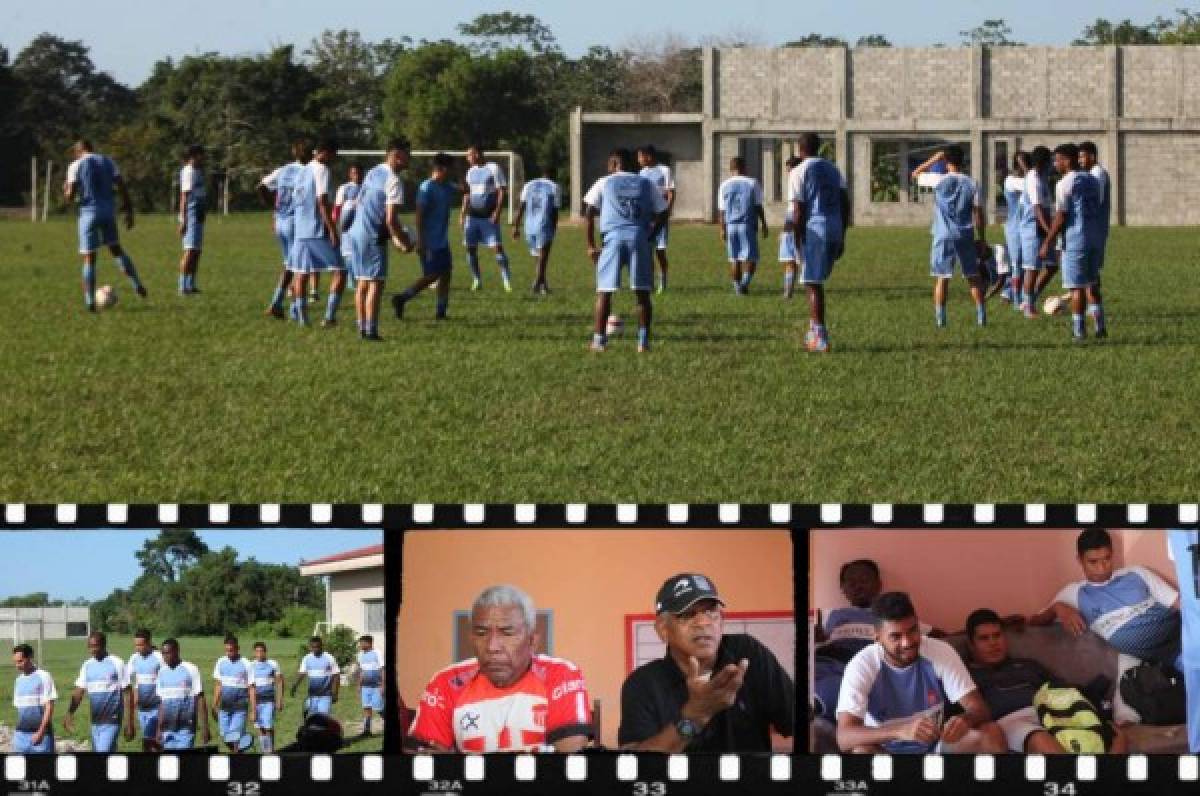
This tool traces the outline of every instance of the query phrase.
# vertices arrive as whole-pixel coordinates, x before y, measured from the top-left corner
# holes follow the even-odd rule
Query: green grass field
[[[933,326],[926,229],[854,228],[828,290],[832,354],[806,355],[801,342],[808,313],[803,299],[782,301],[774,230],[750,296],[733,296],[715,227],[677,225],[672,231],[672,287],[655,301],[654,351],[637,356],[631,329],[602,356],[586,352],[594,287],[579,228],[562,229],[550,267],[551,297],[531,297],[532,261],[522,246],[510,245],[518,290],[503,294],[491,253],[484,251],[485,291],[468,293],[465,260],[457,245],[450,322],[434,323],[432,296],[421,296],[398,323],[385,308],[382,345],[359,342],[348,294],[337,330],[305,329],[263,317],[280,259],[267,214],[210,219],[199,282],[204,294],[184,300],[174,292],[179,244],[169,217],[145,217],[123,238],[150,287],[149,301],[138,301],[107,254],[100,259],[99,283],[116,285],[122,301],[114,310],[89,317],[81,307],[74,221],[0,222],[0,295],[5,310],[0,411],[0,495],[11,501],[759,502],[764,501],[1176,501],[1194,498],[1200,479],[1200,437],[1194,419],[1199,380],[1200,282],[1194,229],[1114,229],[1105,273],[1111,334],[1107,342],[1072,346],[1066,318],[1027,320],[995,301],[989,328],[977,330],[963,281],[953,284],[948,329]],[[389,289],[403,287],[418,273],[415,256],[393,256]],[[632,295],[622,292],[615,308],[631,322]]]
[[[47,640],[37,663],[54,677],[59,698],[55,707],[54,724],[56,740],[90,740],[90,723],[86,698],[75,716],[75,732],[69,735],[62,726],[70,703],[74,681],[88,653],[83,640]],[[204,680],[205,695],[210,707],[213,688],[211,675],[215,661],[224,654],[223,639],[219,637],[180,637],[182,659],[196,664]],[[303,684],[295,699],[285,699],[283,711],[276,713],[276,746],[280,747],[292,742],[302,722]],[[301,642],[296,639],[265,640],[271,655],[282,668],[286,687],[290,690],[299,667]],[[356,687],[344,687],[334,708],[334,715],[347,731],[347,739],[361,731],[362,712]],[[0,723],[13,727],[16,715],[11,699],[16,672],[10,666],[0,680]],[[344,751],[358,753],[382,751],[382,724],[377,720],[373,725],[373,736],[354,740],[346,745]],[[108,640],[111,653],[127,661],[133,650],[132,636],[110,636]],[[142,751],[140,734],[134,741],[125,741],[122,729],[120,752]],[[218,725],[209,716],[213,744],[219,744]],[[250,644],[246,644],[242,652],[247,652]]]

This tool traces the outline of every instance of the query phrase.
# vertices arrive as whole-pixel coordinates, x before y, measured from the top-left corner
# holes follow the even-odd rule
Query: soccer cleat
[[[808,352],[821,353],[828,352],[830,348],[828,338],[817,334],[811,327],[806,333],[805,338],[805,347]]]
[[[334,327],[338,324],[336,318],[327,318],[322,320],[321,325],[322,328],[329,328]]]
[[[606,344],[597,342],[593,340],[593,341],[589,343],[588,350],[595,353],[602,353],[606,351]]]
[[[506,281],[505,283],[504,281],[504,288],[505,292],[511,293],[512,291],[512,287],[510,283]]]
[[[637,347],[637,353],[646,353],[650,351],[650,347],[649,343],[639,343]]]
[[[363,333],[362,338],[364,341],[375,342],[382,342],[384,338],[376,332],[371,333]]]
[[[943,328],[947,326],[947,319],[944,317],[935,317],[935,323],[938,328]]]
[[[1038,313],[1035,307],[1032,305],[1027,304],[1022,307],[1022,310],[1025,318],[1030,319],[1035,319],[1038,317]]]
[[[474,278],[470,289],[472,292],[476,292],[482,290],[482,283],[480,279]]]
[[[274,305],[265,309],[264,316],[271,317],[281,320],[285,318],[284,310],[279,306]]]
[[[403,317],[406,301],[401,294],[394,294],[391,299],[392,308],[393,308],[396,319],[402,319]]]
[[[135,292],[142,298],[146,298],[148,296],[148,292],[143,285],[139,285],[135,288]]]
[[[1108,337],[1106,328],[1102,328],[1096,330],[1094,334],[1095,339],[1105,339]]]

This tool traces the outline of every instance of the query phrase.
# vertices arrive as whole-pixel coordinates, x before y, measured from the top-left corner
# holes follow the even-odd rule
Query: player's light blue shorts
[[[91,729],[92,751],[99,753],[115,753],[119,738],[120,723],[115,724],[92,724]]]
[[[247,710],[234,711],[218,710],[218,717],[219,731],[222,739],[229,744],[236,743],[240,740],[244,742],[246,734]]]
[[[421,260],[422,271],[424,276],[440,276],[449,272],[452,267],[452,257],[450,248],[426,250]]]
[[[779,238],[778,258],[780,262],[799,262],[800,258],[797,251],[795,243],[795,236],[793,232],[781,232]]]
[[[186,729],[179,729],[171,731],[164,730],[162,734],[162,748],[164,751],[171,750],[187,750],[192,748],[194,743],[194,733]]]
[[[549,247],[553,242],[556,232],[552,229],[534,230],[535,231],[526,230],[525,235],[525,239],[531,255],[538,256],[544,248]]]
[[[35,733],[26,731],[15,731],[12,737],[12,754],[46,754],[55,752],[53,733],[49,729],[38,744],[33,744],[32,739]]]
[[[255,725],[262,729],[273,729],[274,725],[275,703],[258,701],[256,705]]]
[[[755,226],[750,224],[726,224],[726,241],[727,255],[730,262],[746,262],[757,263],[759,256],[758,243]]]
[[[937,278],[953,278],[955,264],[957,263],[964,277],[973,277],[978,275],[979,271],[974,239],[970,238],[950,239],[940,239],[934,238],[931,249],[930,275]]]
[[[500,245],[501,240],[498,226],[488,218],[480,218],[468,214],[464,231],[464,245],[469,247],[478,245],[495,246]]]
[[[596,276],[597,292],[614,292],[620,289],[622,269],[628,267],[630,286],[634,291],[651,289],[653,278],[653,257],[650,242],[645,238],[640,236],[624,238],[614,236],[606,238],[596,265]]]
[[[1079,289],[1094,286],[1098,281],[1102,250],[1099,246],[1095,245],[1080,249],[1067,249],[1062,252],[1062,281],[1064,289]]]
[[[117,244],[119,239],[115,217],[111,215],[100,217],[89,214],[81,214],[78,221],[79,251],[84,254],[92,253],[104,246],[109,246]]]
[[[343,270],[344,266],[339,255],[327,237],[295,239],[289,256],[288,265],[290,271],[303,274],[335,270]]]
[[[659,250],[666,250],[668,246],[669,230],[669,221],[668,223],[664,223],[660,230],[653,240],[654,247]]]
[[[148,710],[137,709],[137,717],[143,738],[151,740],[156,736],[159,718],[159,710],[156,706],[155,708]]]
[[[291,251],[294,243],[292,230],[290,227],[286,228],[281,228],[277,223],[275,230],[276,238],[280,245],[282,256],[282,263],[286,267],[290,261]]]
[[[182,240],[182,246],[184,250],[199,250],[203,249],[204,222],[193,218],[189,218],[187,224]]]
[[[382,692],[382,688],[378,686],[362,686],[360,689],[360,698],[362,707],[371,709],[377,712],[381,712],[384,708]]]
[[[1005,234],[1006,255],[1008,260],[1010,277],[1019,272],[1022,268],[1024,257],[1021,246],[1019,231],[1014,231],[1010,234],[1006,229]]]
[[[1020,249],[1020,260],[1022,270],[1035,271],[1058,266],[1057,253],[1052,247],[1050,257],[1045,259],[1040,257],[1040,248],[1045,238],[1023,228],[1019,233]]]
[[[388,272],[388,254],[387,243],[381,243],[374,241],[363,241],[356,237],[347,236],[351,249],[348,260],[350,274],[357,280],[380,281],[386,280]]]
[[[843,247],[843,231],[839,225],[832,226],[819,219],[810,219],[805,228],[805,234],[802,246],[803,252],[803,262],[800,274],[800,284],[823,284],[830,277],[836,260],[840,257]]]
[[[305,699],[304,710],[308,715],[319,714],[317,713],[328,715],[332,713],[332,696],[310,696]]]

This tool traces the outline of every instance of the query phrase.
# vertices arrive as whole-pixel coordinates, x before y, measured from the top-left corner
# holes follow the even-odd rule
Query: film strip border
[[[0,793],[88,793],[117,788],[130,793],[161,790],[255,796],[271,793],[329,793],[331,788],[350,787],[357,793],[471,794],[584,793],[664,796],[668,794],[775,793],[865,794],[872,793],[1035,793],[1052,796],[1108,792],[1124,794],[1194,792],[1200,779],[1200,759],[1192,755],[1068,756],[919,756],[915,757],[814,755],[664,755],[603,752],[568,755],[315,755],[236,757],[200,754],[5,756]],[[1200,523],[1200,504],[649,504],[119,504],[4,504],[0,530],[187,526],[198,528],[379,528],[389,530],[472,528],[784,528],[799,532],[822,528],[1061,528],[1091,525],[1157,528],[1193,527]],[[797,595],[802,595],[807,552],[796,538]],[[798,726],[797,749],[808,748]]]
[[[5,503],[0,528],[68,528],[192,526],[199,527],[381,527],[410,529],[464,527],[553,527],[791,527],[809,529],[824,527],[900,527],[1023,528],[1104,525],[1123,527],[1190,527],[1200,524],[1200,504],[1136,504],[890,504],[552,504],[223,504],[31,504]]]

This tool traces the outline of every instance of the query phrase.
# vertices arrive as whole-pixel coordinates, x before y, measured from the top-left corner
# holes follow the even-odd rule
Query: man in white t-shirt
[[[837,703],[837,739],[840,750],[850,753],[1003,753],[1008,750],[1005,735],[995,722],[961,658],[951,645],[922,635],[914,606],[906,593],[891,592],[880,595],[873,605],[877,641],[856,654],[846,667]],[[947,718],[948,712],[956,705],[963,711]]]
[[[637,160],[641,167],[640,176],[650,179],[666,203],[668,222],[674,206],[676,195],[676,187],[673,173],[668,166],[660,162],[658,153],[654,145],[648,143],[637,150]],[[660,273],[657,292],[661,293],[667,286],[668,264],[667,252],[668,238],[668,224],[664,224],[655,237],[653,242]]]
[[[473,279],[471,290],[481,290],[482,282],[478,256],[478,247],[481,243],[491,248],[495,255],[506,292],[511,292],[511,272],[507,255],[503,248],[499,224],[499,218],[509,188],[503,172],[497,164],[485,161],[482,145],[474,144],[468,148],[466,156],[470,166],[465,176],[465,189],[462,204],[461,220],[464,236],[464,244]]]

